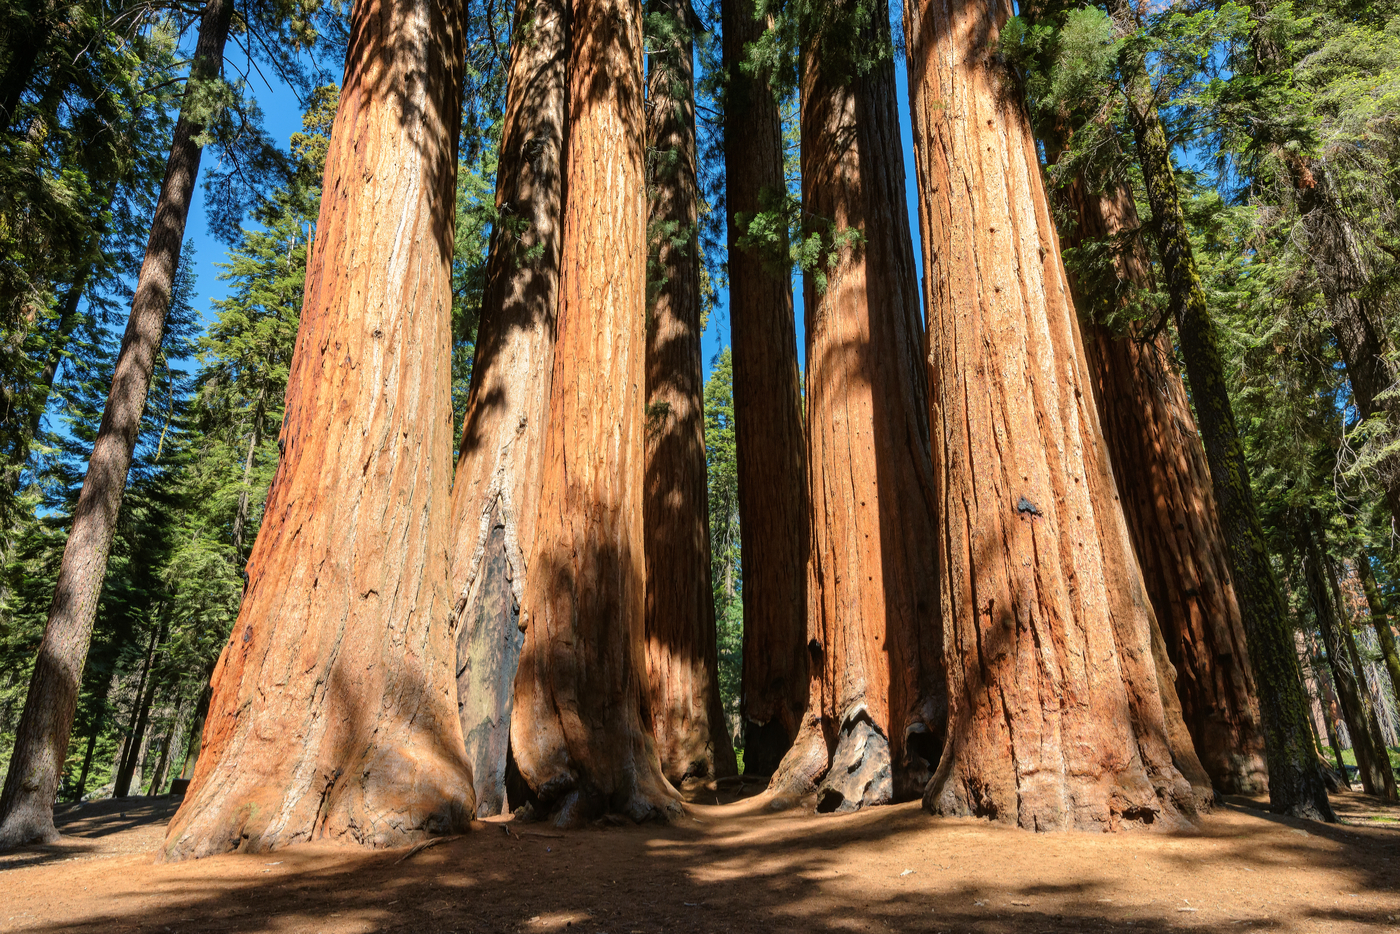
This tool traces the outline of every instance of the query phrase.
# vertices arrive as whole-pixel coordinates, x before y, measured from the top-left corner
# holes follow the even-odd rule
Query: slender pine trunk
[[[108,557],[163,327],[201,156],[196,137],[201,130],[188,111],[204,86],[218,77],[233,10],[232,0],[205,0],[183,111],[174,132],[165,178],[159,197],[128,323],[114,370],[113,381],[77,504],[53,600],[0,801],[0,849],[32,842],[51,842],[58,838],[52,815]]]

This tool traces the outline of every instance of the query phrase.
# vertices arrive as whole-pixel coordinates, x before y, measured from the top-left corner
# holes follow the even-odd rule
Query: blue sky
[[[215,239],[210,232],[204,208],[204,191],[202,183],[198,188],[186,232],[187,239],[193,242],[196,257],[198,308],[207,320],[212,320],[212,302],[226,297],[230,283],[219,280],[217,263],[226,261],[227,247]],[[248,72],[248,80],[264,112],[266,130],[285,150],[292,134],[301,130],[302,106],[293,91],[265,68]],[[916,262],[921,282],[922,268],[911,135],[904,62],[896,63],[898,103],[906,185],[906,199]],[[710,319],[702,340],[704,370],[708,376],[713,360],[722,348],[730,343],[727,292],[720,292],[720,306]],[[797,320],[797,350],[800,364],[805,366],[801,282],[793,283]],[[229,76],[248,71],[242,51],[231,46],[226,60]],[[217,155],[213,150],[207,150],[202,168],[209,168]]]

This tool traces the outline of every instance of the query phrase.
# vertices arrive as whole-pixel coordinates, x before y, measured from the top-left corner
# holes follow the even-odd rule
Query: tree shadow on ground
[[[1388,929],[1400,915],[1400,831],[1321,825],[1225,807],[1193,834],[1036,834],[975,820],[935,820],[911,804],[834,817],[771,811],[762,798],[723,807],[695,808],[675,825],[592,829],[565,834],[506,822],[477,822],[473,833],[424,850],[373,851],[318,845],[293,847],[270,855],[230,855],[165,867],[134,856],[123,862],[50,865],[9,877],[6,897],[14,917],[44,916],[20,929],[37,932],[286,930],[444,932],[798,932],[894,931],[1001,932],[1351,931]]]

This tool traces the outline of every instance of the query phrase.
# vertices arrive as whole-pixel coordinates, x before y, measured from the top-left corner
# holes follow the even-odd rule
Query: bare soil
[[[774,810],[760,797],[722,805],[693,804],[686,820],[670,826],[600,826],[568,833],[513,821],[479,822],[473,833],[420,848],[370,851],[304,844],[264,855],[229,855],[170,865],[154,861],[176,801],[166,798],[108,800],[66,809],[59,815],[62,843],[0,855],[0,931],[63,932],[510,932],[514,934],[656,934],[660,932],[1175,932],[1311,932],[1400,931],[1400,811],[1355,794],[1333,797],[1344,823],[1330,826],[1273,817],[1247,799],[1232,798],[1190,834],[1035,834],[977,820],[933,819],[913,803],[841,816]],[[699,788],[690,797],[716,798]]]

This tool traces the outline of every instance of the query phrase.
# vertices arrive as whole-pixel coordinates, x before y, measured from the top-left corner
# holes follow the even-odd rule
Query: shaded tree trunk
[[[453,623],[457,641],[458,712],[476,785],[478,816],[499,815],[507,804],[505,783],[514,681],[523,639],[518,613],[533,536],[553,357],[558,299],[562,198],[561,160],[565,143],[569,16],[568,0],[522,0],[517,4],[495,202],[502,219],[494,233],[488,264],[471,388],[452,496],[452,544],[449,581],[454,599]]]
[[[1187,392],[1172,359],[1171,337],[1163,330],[1148,338],[1137,323],[1121,334],[1099,323],[1088,326],[1085,352],[1126,522],[1174,672],[1165,683],[1173,684],[1196,751],[1216,787],[1224,793],[1254,794],[1268,789],[1264,742],[1259,726],[1258,699],[1209,475]],[[1065,246],[1131,237],[1130,245],[1115,258],[1119,292],[1154,288],[1143,241],[1133,235],[1141,226],[1130,192],[1112,182],[1101,192],[1089,192],[1082,181],[1074,182],[1067,193],[1078,223]],[[1087,295],[1074,275],[1069,275],[1076,307],[1094,308],[1095,298],[1108,298],[1111,308],[1124,300]]]
[[[1192,750],[1172,744],[1184,731],[1164,704],[1153,647],[1153,613],[1129,539],[1096,412],[1088,398],[1089,375],[1026,114],[1010,78],[995,60],[995,43],[1010,6],[995,0],[966,0],[950,6],[921,1],[905,4],[905,25],[925,267],[932,383],[931,413],[940,522],[939,535],[949,708],[947,743],[923,802],[933,813],[987,817],[1034,829],[1182,828],[1211,790],[1188,782],[1206,779]]]
[[[202,748],[203,732],[212,696],[212,686],[207,680],[197,702],[188,735],[184,760],[179,778],[187,780],[192,778],[197,761]]]
[[[71,793],[71,800],[78,802],[82,800],[95,752],[96,741],[100,730],[100,722],[95,722],[90,731],[77,783]]]
[[[143,747],[143,743],[157,686],[154,670],[158,660],[156,648],[164,638],[164,625],[153,634],[136,697],[137,704],[134,714],[134,721],[129,733],[125,752],[114,783],[113,797],[125,797],[129,795],[131,785]]]
[[[461,7],[424,0],[358,0],[352,14],[349,50],[330,148],[280,440],[283,452],[248,564],[248,584],[237,622],[216,668],[203,746],[187,796],[167,831],[164,859],[190,858],[228,850],[261,851],[319,838],[384,848],[465,829],[476,804],[453,701],[453,649],[445,622],[450,607],[446,586],[451,458],[450,320],[456,169],[463,57]]]
[[[1298,532],[1310,602],[1322,637],[1327,659],[1352,744],[1363,789],[1368,794],[1382,795],[1394,801],[1396,788],[1378,726],[1365,691],[1365,684],[1349,626],[1342,616],[1335,579],[1325,553],[1320,521],[1313,511]]]
[[[1166,136],[1156,111],[1145,70],[1140,68],[1126,94],[1127,111],[1152,213],[1154,230],[1168,294],[1168,311],[1175,321],[1214,493],[1221,528],[1259,694],[1261,720],[1265,741],[1271,803],[1275,811],[1329,822],[1334,820],[1317,760],[1308,748],[1310,735],[1298,661],[1289,636],[1286,611],[1266,547],[1245,457],[1225,379],[1220,337],[1208,309],[1194,257]]]
[[[1376,633],[1380,650],[1396,699],[1400,703],[1400,654],[1397,649],[1395,636],[1386,607],[1375,581],[1367,552],[1362,548],[1355,559],[1355,564],[1366,601],[1371,621]]]
[[[126,331],[115,366],[112,384],[78,501],[43,639],[37,659],[0,802],[0,849],[19,844],[57,840],[51,816],[75,712],[77,695],[117,519],[162,331],[201,155],[195,138],[202,129],[184,108],[176,128]],[[232,14],[232,0],[206,0],[185,101],[188,109],[200,84],[217,76]]]
[[[806,279],[808,471],[812,517],[808,593],[810,694],[800,734],[773,779],[772,789],[783,794],[818,793],[818,810],[849,810],[918,796],[935,766],[947,709],[940,657],[933,474],[927,417],[928,400],[916,272],[904,200],[904,178],[892,59],[884,59],[859,76],[838,51],[840,43],[812,30],[804,41],[801,108],[803,204],[830,254]],[[860,43],[875,49],[889,42],[888,7],[879,2],[867,12],[845,3],[833,13],[840,30],[852,30]]]
[[[526,636],[519,661],[510,728],[511,751],[531,807],[567,826],[613,811],[639,821],[679,814],[679,800],[662,775],[648,723],[644,612],[645,583],[642,530],[645,313],[645,216],[641,9],[637,0],[575,0],[572,11],[559,308],[535,531],[519,617]]]
[[[649,56],[647,130],[649,207],[648,226],[656,293],[650,304],[646,336],[646,458],[643,507],[647,582],[645,612],[651,726],[663,774],[676,785],[689,777],[713,778],[738,772],[720,698],[708,514],[701,349],[701,310],[692,25],[694,17],[689,0],[648,0],[649,20],[665,25]]]
[[[797,734],[808,693],[806,638],[806,567],[810,529],[802,390],[798,365],[785,214],[784,145],[780,112],[767,76],[742,70],[746,45],[761,39],[766,23],[755,17],[753,0],[722,0],[723,60],[728,73],[724,111],[728,263],[743,598],[743,650],[741,694],[745,772],[766,777],[776,768]],[[748,229],[756,214],[777,213],[778,242],[762,246]]]

